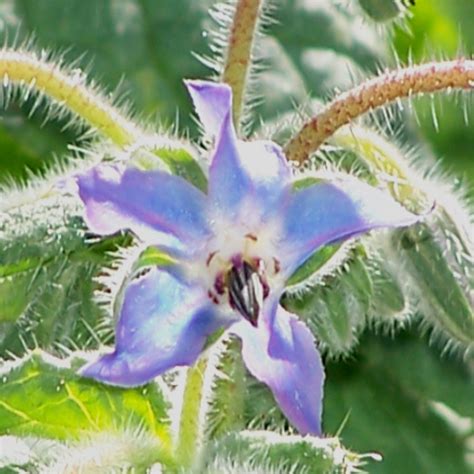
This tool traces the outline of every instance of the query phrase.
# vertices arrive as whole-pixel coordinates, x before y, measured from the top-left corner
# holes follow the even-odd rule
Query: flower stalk
[[[237,129],[240,123],[244,100],[244,94],[251,64],[252,48],[262,5],[262,0],[238,0],[230,33],[226,61],[223,73],[222,81],[230,85],[233,93],[233,108],[232,110],[234,123]]]
[[[395,100],[421,94],[453,89],[472,89],[474,85],[474,60],[461,58],[451,61],[433,62],[387,72],[360,85],[340,95],[326,106],[320,113],[307,122],[297,134],[288,143],[285,150],[286,156],[290,160],[302,163],[340,128],[365,113],[378,107],[387,105]]]
[[[205,374],[208,362],[207,356],[203,356],[195,365],[187,370],[180,414],[180,418],[175,448],[175,457],[182,467],[188,468],[192,466],[198,456],[203,434],[203,420],[202,411],[204,399],[205,383]]]
[[[36,91],[50,97],[76,115],[91,127],[95,129],[109,139],[116,145],[120,147],[125,147],[135,142],[140,134],[136,127],[115,109],[108,104],[107,100],[85,83],[82,72],[74,73],[63,72],[58,64],[44,60],[33,53],[10,50],[0,50],[0,77],[5,88],[11,83],[25,84],[27,88],[26,95],[33,91]]]

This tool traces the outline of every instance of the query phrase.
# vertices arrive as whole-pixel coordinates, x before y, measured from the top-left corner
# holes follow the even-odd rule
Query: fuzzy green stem
[[[114,108],[109,105],[103,96],[87,87],[82,75],[67,74],[61,70],[58,64],[42,60],[32,53],[9,50],[2,50],[0,54],[0,76],[3,80],[4,87],[11,83],[25,84],[27,91],[35,90],[48,96],[75,114],[90,126],[96,129],[118,146],[124,147],[134,143],[139,135],[138,129]]]
[[[251,61],[253,40],[256,32],[262,4],[262,0],[238,0],[229,39],[226,61],[224,68],[222,80],[231,86],[233,94],[233,119],[236,127],[240,125],[241,114],[243,106],[245,89]]]
[[[285,152],[288,159],[302,163],[330,137],[340,128],[365,113],[378,107],[386,105],[396,100],[414,95],[453,89],[472,89],[474,85],[474,60],[460,58],[452,61],[436,62],[413,66],[388,72],[370,80],[340,95],[330,103],[317,115],[304,125],[300,131],[292,138],[285,148]]]
[[[196,461],[202,441],[203,433],[202,412],[205,387],[204,386],[205,376],[208,360],[204,355],[193,367],[189,368],[187,372],[181,408],[177,439],[176,441],[175,456],[179,463],[185,468],[189,468]]]

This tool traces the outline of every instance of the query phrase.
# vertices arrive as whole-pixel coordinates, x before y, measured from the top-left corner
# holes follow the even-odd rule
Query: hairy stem
[[[32,53],[21,52],[3,49],[0,53],[0,76],[3,80],[4,88],[11,83],[25,84],[27,94],[32,91],[36,91],[50,97],[80,118],[90,126],[94,128],[118,146],[123,147],[134,143],[139,134],[135,126],[124,117],[114,108],[109,105],[104,97],[87,86],[82,74],[68,74],[62,71],[58,65],[52,62],[44,61]]]
[[[238,0],[229,39],[229,43],[225,65],[222,80],[231,86],[233,94],[233,117],[235,126],[238,127],[240,122],[246,84],[251,61],[252,47],[261,8],[262,0]]]
[[[293,137],[287,145],[285,151],[288,159],[302,163],[307,159],[310,154],[318,149],[320,145],[335,133],[340,128],[366,112],[388,104],[399,98],[409,97],[416,94],[431,93],[453,88],[464,89],[472,89],[474,85],[474,60],[460,58],[452,61],[428,63],[388,72],[370,80],[340,95],[326,106],[321,112],[304,125],[300,131]]]
[[[203,419],[202,409],[205,387],[204,388],[206,370],[208,361],[207,357],[203,356],[194,366],[189,368],[187,372],[181,408],[175,451],[177,460],[183,467],[188,468],[193,465],[198,455],[203,435]]]

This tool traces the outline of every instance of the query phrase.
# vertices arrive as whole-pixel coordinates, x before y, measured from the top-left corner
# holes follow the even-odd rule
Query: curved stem
[[[320,145],[335,133],[339,128],[368,111],[388,104],[399,98],[409,97],[416,94],[431,93],[453,88],[470,89],[474,88],[474,60],[461,58],[453,61],[428,63],[388,72],[366,82],[340,95],[330,103],[317,115],[304,125],[302,129],[293,137],[287,145],[285,151],[288,159],[302,163],[307,159],[310,154],[318,149]]]
[[[262,0],[238,0],[231,29],[227,54],[222,80],[231,86],[233,94],[233,116],[235,127],[239,127],[248,73],[251,63],[251,57],[253,41],[257,27],[261,8]]]
[[[0,77],[3,81],[4,86],[8,86],[9,82],[25,84],[27,94],[33,89],[53,99],[83,120],[90,126],[96,129],[118,146],[122,147],[132,144],[140,135],[135,126],[124,117],[114,108],[109,105],[104,97],[86,85],[82,74],[68,74],[62,71],[56,63],[44,61],[32,53],[9,50],[2,50],[0,54]]]

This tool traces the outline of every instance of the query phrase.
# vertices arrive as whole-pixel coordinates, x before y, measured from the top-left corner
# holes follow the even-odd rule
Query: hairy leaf
[[[66,360],[57,359],[41,351],[36,350],[23,358],[7,364],[3,367],[0,382],[0,434],[38,436],[61,440],[74,440],[92,432],[106,431],[117,432],[122,430],[142,427],[155,435],[166,444],[168,440],[167,404],[158,386],[154,384],[135,389],[124,389],[105,386],[77,375],[76,371],[84,362],[83,356],[71,356]]]
[[[310,473],[321,473],[334,474],[344,472],[350,472],[361,463],[360,456],[345,449],[336,438],[323,439],[319,438],[280,435],[275,433],[260,431],[245,431],[228,435],[211,447],[207,455],[208,459],[208,467],[203,472],[212,473],[222,472],[227,459],[228,472],[247,472]]]

